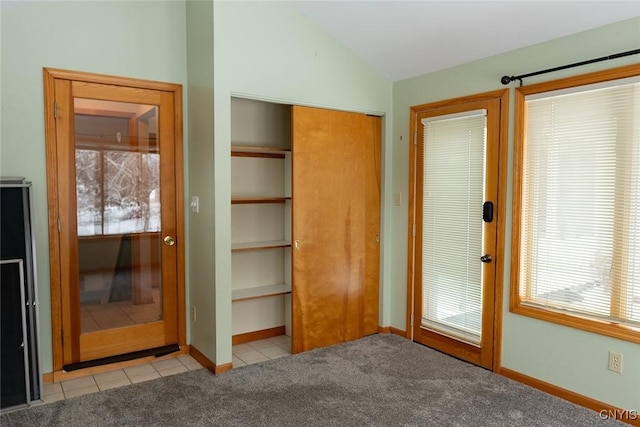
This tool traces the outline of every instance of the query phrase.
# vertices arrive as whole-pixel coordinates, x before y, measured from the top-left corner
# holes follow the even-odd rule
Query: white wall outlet
[[[608,369],[614,372],[621,373],[622,373],[622,366],[623,358],[622,354],[610,351],[609,356]]]
[[[195,306],[191,306],[191,313],[192,321],[195,323],[197,319],[197,315],[196,308]]]
[[[398,192],[394,193],[394,205],[397,206],[401,206],[402,202],[402,193]]]

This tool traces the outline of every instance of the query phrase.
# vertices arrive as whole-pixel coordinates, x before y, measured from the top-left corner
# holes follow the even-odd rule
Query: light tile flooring
[[[44,402],[48,403],[64,399],[97,392],[159,378],[192,370],[203,368],[191,355],[182,355],[175,358],[159,360],[154,362],[78,378],[55,383],[44,384]]]
[[[64,399],[155,379],[175,374],[203,368],[191,355],[183,355],[175,358],[161,360],[149,363],[97,374],[56,383],[44,384],[44,404]],[[284,335],[233,346],[232,350],[234,368],[249,365],[290,355],[290,337]]]
[[[115,302],[109,302],[109,296],[113,283],[112,274],[96,273],[94,274],[82,274],[82,288],[80,297],[83,302],[80,309],[81,327],[82,333],[85,333],[152,322],[161,319],[161,301],[160,288],[153,288],[149,286],[138,286],[137,290],[140,294],[141,301],[134,304],[131,298]],[[141,278],[141,283],[152,283]]]
[[[290,336],[282,335],[274,337],[233,346],[232,351],[233,358],[232,362],[234,367],[244,366],[278,358],[291,355],[291,341]]]

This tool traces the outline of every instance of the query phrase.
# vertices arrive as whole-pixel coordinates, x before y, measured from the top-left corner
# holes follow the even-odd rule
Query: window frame
[[[513,196],[510,287],[510,312],[582,330],[612,337],[640,344],[640,328],[633,327],[602,319],[597,319],[574,313],[569,313],[546,307],[536,307],[523,304],[519,289],[521,232],[521,221],[523,217],[522,205],[525,137],[526,133],[526,111],[525,96],[557,90],[566,89],[631,77],[640,76],[640,64],[630,65],[521,87],[515,89],[514,165],[513,170]]]

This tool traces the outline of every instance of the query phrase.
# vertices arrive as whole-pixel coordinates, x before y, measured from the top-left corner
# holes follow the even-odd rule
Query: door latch
[[[491,255],[487,254],[484,255],[480,257],[481,262],[486,263],[488,263],[492,261],[492,259]]]

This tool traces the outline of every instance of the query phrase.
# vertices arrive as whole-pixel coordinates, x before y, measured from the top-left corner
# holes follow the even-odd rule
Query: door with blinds
[[[412,107],[412,117],[416,138],[412,158],[413,193],[411,197],[412,215],[412,252],[410,269],[413,286],[413,340],[489,369],[493,369],[494,357],[495,318],[500,312],[498,305],[500,291],[496,281],[498,251],[499,183],[501,108],[504,95],[501,91],[486,99],[458,101],[445,106],[441,103]]]

